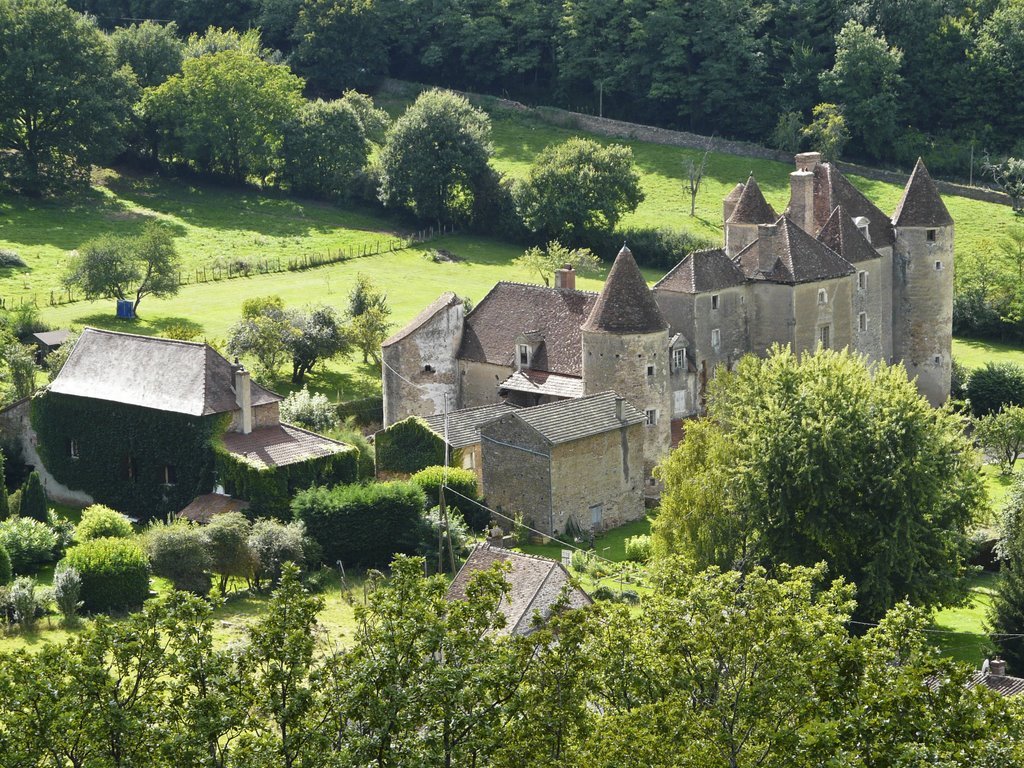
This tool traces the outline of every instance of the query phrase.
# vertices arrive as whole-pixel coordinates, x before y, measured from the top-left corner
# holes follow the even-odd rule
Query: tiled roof
[[[737,202],[743,194],[745,184],[741,183],[737,183],[724,199],[724,201],[731,202]]]
[[[881,257],[879,253],[873,248],[853,221],[839,205],[834,210],[826,223],[818,234],[817,239],[839,254],[847,261],[851,263],[858,263]]]
[[[489,569],[500,563],[509,563],[511,569],[503,574],[509,586],[508,594],[502,598],[499,608],[505,618],[505,626],[497,632],[503,635],[527,635],[533,630],[535,615],[544,620],[549,618],[556,603],[564,599],[566,608],[579,608],[592,604],[591,598],[573,583],[567,570],[558,561],[481,544],[475,548],[450,585],[447,594],[448,600],[461,600],[466,598],[467,587],[475,574]]]
[[[695,293],[719,290],[740,285],[746,281],[742,272],[722,249],[698,250],[689,254],[671,270],[654,286],[654,290],[666,290],[682,293]]]
[[[61,371],[48,388],[50,392],[115,402],[163,411],[199,416],[231,412],[238,408],[234,390],[234,366],[207,344],[136,335],[86,328],[81,334]],[[253,382],[251,386],[252,405],[257,406],[279,401],[281,397]]]
[[[560,401],[516,410],[510,415],[525,422],[551,444],[559,444],[581,439],[646,421],[646,417],[623,399],[623,420],[616,417],[616,400],[621,398],[614,392],[610,391],[586,397]]]
[[[514,367],[516,340],[523,332],[536,331],[544,338],[532,356],[532,368],[564,374],[580,376],[582,369],[582,340],[581,327],[597,300],[597,295],[591,292],[548,288],[542,286],[505,282],[499,282],[466,317],[462,341],[458,355],[460,359]]]
[[[814,205],[815,223],[819,228],[824,225],[835,208],[840,205],[849,217],[864,217],[868,219],[871,243],[877,247],[894,245],[895,239],[892,223],[887,215],[878,208],[850,183],[848,179],[830,163],[822,163],[814,166]]]
[[[382,343],[382,348],[402,340],[418,329],[442,310],[449,308],[461,302],[454,292],[449,291],[442,294],[433,302],[421,311],[413,320]]]
[[[996,675],[980,671],[974,673],[967,684],[968,688],[972,688],[982,684],[992,690],[1007,696],[1014,696],[1024,694],[1024,678],[1016,677],[1005,675]]]
[[[668,327],[646,282],[629,249],[623,246],[609,272],[602,290],[583,327],[584,331],[626,334],[639,334],[663,331]]]
[[[728,223],[739,224],[752,224],[769,223],[775,221],[778,217],[771,205],[767,203],[752,173],[743,188],[743,190],[737,201],[736,206],[728,220]]]
[[[892,221],[895,226],[918,227],[952,226],[953,221],[942,199],[921,158],[919,158],[904,191],[903,195],[894,213]]]
[[[510,411],[514,408],[506,403],[495,404],[451,411],[448,415],[448,443],[452,448],[457,449],[475,445],[480,442],[479,429],[480,425],[493,420]],[[425,419],[430,429],[443,438],[445,433],[444,414],[436,414]]]
[[[581,398],[585,393],[583,379],[527,369],[523,369],[514,373],[507,379],[499,385],[499,390],[508,390],[538,395],[544,395],[565,398]]]
[[[255,429],[250,433],[228,432],[223,435],[223,446],[231,453],[242,457],[256,466],[265,468],[289,465],[349,450],[349,446],[292,425],[283,424]]]
[[[214,516],[230,512],[243,512],[249,508],[248,502],[222,494],[212,493],[198,496],[188,505],[178,513],[178,517],[202,524],[208,523]]]
[[[776,223],[776,234],[770,241],[761,236],[738,254],[736,260],[743,272],[750,278],[790,284],[818,281],[852,274],[855,270],[852,265],[831,249],[805,232],[787,217],[781,217]],[[767,262],[773,265],[768,272],[761,271],[761,249],[771,247],[771,259]]]

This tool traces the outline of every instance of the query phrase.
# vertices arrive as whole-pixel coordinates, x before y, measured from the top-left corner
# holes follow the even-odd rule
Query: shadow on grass
[[[204,326],[192,319],[181,316],[157,316],[150,320],[144,317],[138,317],[132,320],[128,320],[117,317],[112,308],[110,313],[93,313],[75,318],[74,324],[82,327],[87,326],[107,330],[149,336],[159,336],[165,334],[172,329],[196,339],[200,339],[205,330]]]

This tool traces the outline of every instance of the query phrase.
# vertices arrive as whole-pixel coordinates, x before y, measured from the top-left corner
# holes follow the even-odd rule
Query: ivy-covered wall
[[[32,401],[32,424],[39,440],[38,451],[47,469],[57,480],[70,488],[83,490],[98,502],[141,519],[159,518],[182,509],[198,495],[212,490],[214,461],[213,438],[228,426],[224,416],[194,417],[115,403],[46,392]],[[165,483],[165,467],[173,467],[175,483]],[[72,452],[73,441],[77,457]]]
[[[428,467],[444,464],[445,455],[444,441],[429,428],[425,421],[416,417],[409,417],[375,433],[374,440],[377,472],[412,474]]]

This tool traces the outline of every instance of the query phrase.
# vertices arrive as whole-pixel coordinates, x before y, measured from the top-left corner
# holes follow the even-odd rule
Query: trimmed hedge
[[[381,396],[372,396],[338,404],[337,413],[339,420],[343,422],[350,417],[354,418],[356,425],[365,426],[383,423],[383,400]]]
[[[25,517],[17,517],[0,522],[0,544],[8,553],[14,574],[34,574],[45,564],[51,562],[58,545],[58,537],[50,527],[36,520]]]
[[[416,417],[410,417],[376,433],[375,442],[376,467],[378,472],[414,473],[429,467],[443,464],[445,457],[444,440],[431,430],[423,420]]]
[[[425,495],[420,487],[410,482],[388,482],[375,484],[339,486],[333,488],[315,487],[299,493],[291,504],[294,518],[305,523],[307,534],[322,547],[324,560],[331,565],[340,560],[347,565],[383,566],[388,564],[396,553],[414,554],[422,532]]]
[[[452,493],[446,494],[446,503],[449,509],[458,511],[468,526],[477,531],[482,531],[490,519],[490,514],[486,509],[463,498],[464,496],[474,500],[480,500],[476,474],[472,471],[463,468],[449,467],[447,486],[463,496]],[[430,466],[410,476],[410,481],[421,487],[426,495],[428,509],[439,505],[439,489],[443,481],[445,469],[443,466]]]
[[[972,372],[966,386],[966,392],[974,416],[978,417],[999,411],[1005,405],[1024,406],[1024,367],[1013,363],[990,363]]]
[[[58,570],[73,566],[79,573],[81,580],[81,598],[85,610],[91,612],[105,612],[113,610],[130,610],[140,607],[149,594],[149,563],[144,551],[135,541],[127,539],[103,538],[88,541],[71,548],[57,566]]]
[[[81,520],[75,528],[75,541],[80,542],[101,538],[127,538],[133,536],[133,528],[129,519],[124,515],[103,505],[95,504],[88,507],[83,511]]]
[[[350,446],[342,452],[281,467],[268,468],[255,465],[217,445],[215,449],[215,463],[218,480],[230,495],[249,501],[251,512],[255,515],[269,515],[284,519],[288,517],[291,499],[297,492],[315,485],[330,485],[356,482],[358,471],[358,450]]]

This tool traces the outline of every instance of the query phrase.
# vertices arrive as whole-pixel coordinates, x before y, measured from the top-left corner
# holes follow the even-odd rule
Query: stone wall
[[[499,521],[507,530],[517,513],[521,513],[528,525],[544,532],[551,532],[552,511],[550,447],[537,432],[510,414],[480,428],[481,441],[483,492],[489,506],[508,518]]]
[[[795,324],[794,329],[794,351],[799,353],[817,350],[822,328],[827,326],[829,330],[829,349],[841,349],[852,345],[851,326],[852,295],[851,290],[854,276],[800,284],[794,287],[793,292]],[[819,299],[819,291],[826,291],[827,299],[823,304]]]
[[[498,393],[498,385],[512,375],[514,368],[472,361],[462,360],[457,363],[459,370],[459,409],[500,403],[501,399]]]

